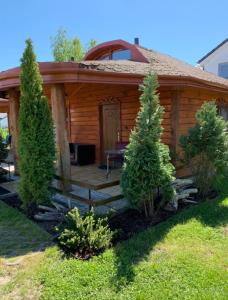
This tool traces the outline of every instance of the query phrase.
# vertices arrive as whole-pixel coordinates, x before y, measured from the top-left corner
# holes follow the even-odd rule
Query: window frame
[[[132,51],[129,49],[116,49],[114,50],[110,50],[110,51],[105,53],[98,58],[98,60],[102,61],[103,59],[103,61],[112,60],[116,61],[119,60],[132,60]],[[113,53],[117,52],[121,52],[122,51],[129,51],[129,59],[113,59]],[[108,57],[107,58],[109,57],[109,59],[104,59],[104,58]]]
[[[227,77],[224,77],[220,74],[222,66],[227,65],[227,69],[228,67],[228,62],[222,62],[224,63],[219,63],[218,66],[218,76],[219,76],[225,79],[228,79],[228,74],[227,72]]]

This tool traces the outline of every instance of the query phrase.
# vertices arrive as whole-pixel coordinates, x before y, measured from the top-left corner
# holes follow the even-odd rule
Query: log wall
[[[139,101],[140,93],[137,86],[133,86],[104,84],[65,84],[67,115],[68,138],[70,142],[85,143],[91,143],[96,145],[96,162],[100,163],[101,139],[102,129],[100,123],[100,108],[102,104],[109,102],[119,102],[121,114],[120,118],[121,124],[121,141],[126,143],[129,139],[129,135],[135,124],[135,120],[139,107]],[[163,142],[169,145],[174,150],[179,151],[179,139],[181,135],[186,134],[189,128],[195,125],[195,115],[197,111],[205,101],[216,100],[218,104],[228,105],[228,94],[216,92],[210,92],[206,90],[193,88],[169,89],[171,88],[159,88],[160,104],[164,107],[164,117],[162,125],[164,129],[162,138]],[[49,99],[48,89],[44,90]]]
[[[137,86],[131,87],[133,86],[87,84],[76,87],[72,85],[68,84],[65,88],[67,96],[70,123],[68,127],[69,129],[69,138],[71,142],[86,143],[91,143],[96,145],[96,159],[99,164],[101,144],[100,146],[101,139],[100,110],[101,105],[108,102],[119,102],[121,115],[120,114],[121,130],[121,141],[126,143],[129,139],[129,135],[135,124],[135,121],[139,107],[139,101],[140,93]],[[163,141],[168,144],[170,144],[171,138],[171,123],[170,119],[171,111],[171,92],[167,91],[160,91],[160,100],[165,109],[163,125],[164,126]]]

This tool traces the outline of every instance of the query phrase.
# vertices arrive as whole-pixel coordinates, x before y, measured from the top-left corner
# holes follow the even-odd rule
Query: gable
[[[216,57],[217,57],[223,54],[223,52],[227,50],[228,52],[228,39],[225,39],[225,40],[209,52],[199,60],[198,60],[197,64],[198,63],[200,64],[205,63]]]

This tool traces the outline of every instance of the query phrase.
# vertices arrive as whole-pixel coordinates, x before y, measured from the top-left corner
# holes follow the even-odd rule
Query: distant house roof
[[[228,43],[228,38],[227,38],[219,44],[209,52],[205,55],[199,60],[198,61],[197,63],[201,63],[202,61],[208,57],[218,49],[223,46],[227,41]]]

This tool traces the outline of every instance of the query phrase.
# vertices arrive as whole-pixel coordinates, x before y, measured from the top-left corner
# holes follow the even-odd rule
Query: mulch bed
[[[120,241],[127,240],[135,234],[140,232],[150,227],[162,222],[166,220],[175,214],[188,207],[196,204],[179,204],[178,211],[176,212],[172,212],[161,210],[152,218],[145,218],[140,212],[130,209],[114,216],[109,219],[109,225],[112,230],[116,230],[117,234],[115,235],[114,244]],[[54,237],[56,237],[56,233],[55,226],[59,225],[59,221],[45,221],[41,222],[37,221],[32,218],[29,218]],[[16,195],[12,197],[1,200],[5,202],[5,203],[12,207],[17,209],[23,213],[23,211],[21,208],[21,200]],[[5,188],[0,187],[0,196],[9,192]],[[208,199],[209,198],[214,198],[218,195],[214,192],[209,195]]]
[[[124,212],[113,217],[109,220],[109,225],[112,230],[117,230],[117,234],[114,243],[121,241],[126,240],[133,236],[135,234],[147,229],[149,227],[154,226],[166,220],[188,206],[190,205],[179,205],[179,208],[177,212],[173,212],[162,210],[161,210],[152,218],[147,218],[142,214],[139,212],[135,210],[130,209]]]
[[[141,214],[137,211],[131,209],[116,215],[109,219],[109,223],[111,230],[117,230],[117,233],[115,237],[114,243],[127,239],[134,235],[134,234],[144,230],[149,227],[157,224],[164,221],[176,213],[161,210],[154,218],[146,218]],[[59,225],[59,221],[44,221],[40,222],[30,218],[33,221],[50,234],[54,237],[56,237],[56,233],[55,226]],[[16,209],[23,213],[21,206],[22,203],[19,197],[13,195],[13,197],[2,199],[3,202]],[[3,194],[8,193],[8,191],[0,187],[0,195]]]

